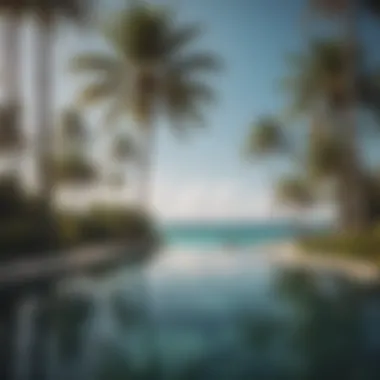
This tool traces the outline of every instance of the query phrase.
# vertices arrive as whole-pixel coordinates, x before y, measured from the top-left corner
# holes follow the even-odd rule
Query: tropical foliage
[[[245,142],[244,152],[247,157],[251,157],[257,154],[260,155],[264,155],[268,154],[275,153],[282,150],[285,151],[287,145],[285,137],[279,123],[274,119],[270,117],[263,117],[256,122],[250,129],[249,134]]]
[[[301,208],[308,207],[313,203],[313,194],[312,190],[306,181],[302,180],[302,178],[294,177],[285,178],[277,184],[277,198],[282,202],[289,205],[294,206]]]
[[[0,252],[0,261],[20,257],[39,255],[46,250],[56,250],[89,244],[105,242],[112,240],[131,242],[133,240],[151,241],[154,246],[157,242],[157,233],[153,223],[148,216],[135,208],[126,206],[114,208],[101,204],[90,209],[79,212],[58,211],[48,212],[40,198],[27,194],[14,177],[5,177],[0,183]],[[45,220],[49,220],[49,227],[47,230]]]
[[[368,226],[370,222],[370,208],[365,191],[363,168],[363,163],[360,158],[358,143],[358,134],[361,129],[358,124],[357,111],[363,100],[363,94],[368,106],[378,113],[379,101],[378,92],[363,90],[363,82],[366,88],[371,82],[365,69],[359,47],[360,37],[357,19],[358,12],[364,9],[378,15],[378,1],[371,1],[361,2],[345,0],[336,0],[330,1],[316,0],[309,2],[312,8],[322,15],[339,17],[343,22],[343,35],[339,39],[341,53],[340,64],[334,77],[327,82],[334,85],[326,87],[329,91],[325,94],[325,99],[334,112],[343,110],[347,116],[344,122],[335,123],[335,129],[339,131],[341,146],[345,159],[340,161],[339,171],[337,177],[337,187],[340,212],[340,223],[346,229],[360,230]],[[363,80],[363,71],[365,75]]]
[[[149,184],[148,180],[154,141],[154,123],[160,115],[166,116],[173,128],[181,130],[190,124],[202,123],[204,106],[214,100],[214,91],[203,79],[202,74],[213,73],[221,67],[217,56],[208,52],[190,52],[189,48],[200,35],[199,24],[182,25],[174,21],[176,17],[169,10],[145,5],[138,2],[119,14],[105,29],[105,37],[114,49],[113,56],[95,52],[84,53],[74,58],[71,64],[71,71],[78,73],[95,73],[92,81],[83,88],[79,96],[79,104],[87,105],[107,104],[106,125],[117,120],[124,116],[132,116],[138,123],[143,140],[143,154],[140,164],[146,178],[142,185],[141,193],[144,203]]]
[[[75,72],[95,74],[81,92],[78,103],[62,110],[57,123],[54,119],[53,58],[54,32],[62,17],[67,21],[81,24],[89,18],[93,5],[91,1],[64,0],[54,3],[38,2],[0,2],[0,10],[5,17],[5,101],[0,110],[0,145],[2,153],[16,157],[16,164],[22,163],[21,156],[34,150],[38,175],[38,194],[32,197],[18,189],[23,181],[16,179],[11,190],[19,203],[20,211],[3,231],[8,239],[3,248],[10,252],[22,252],[26,247],[13,246],[15,235],[36,237],[37,241],[28,247],[43,250],[45,235],[38,241],[38,233],[31,229],[29,212],[40,210],[41,230],[51,234],[56,247],[74,242],[89,241],[96,236],[117,238],[141,236],[139,228],[133,229],[135,235],[126,233],[125,225],[137,226],[138,215],[131,216],[131,223],[122,218],[129,218],[129,211],[89,212],[85,216],[63,215],[55,209],[55,190],[61,186],[91,185],[99,182],[106,175],[108,186],[124,185],[128,176],[126,165],[138,166],[148,175],[152,152],[154,123],[162,116],[166,116],[172,129],[181,132],[191,125],[202,124],[206,106],[212,103],[215,94],[206,76],[219,70],[221,66],[219,57],[207,51],[194,51],[192,44],[203,34],[199,24],[183,24],[177,20],[171,9],[149,6],[142,2],[131,2],[125,10],[111,17],[107,23],[103,34],[112,50],[109,56],[98,53],[82,53],[71,61],[71,69]],[[34,146],[26,138],[21,120],[24,104],[20,78],[23,61],[20,55],[20,38],[25,18],[32,18],[36,33],[34,50],[35,56],[34,91],[36,123]],[[102,172],[99,165],[100,155],[95,157],[93,148],[99,138],[105,137],[98,130],[90,129],[79,106],[99,104],[104,101],[109,107],[104,119],[107,127],[123,118],[133,117],[137,122],[141,145],[125,133],[110,137],[103,167],[107,173]],[[142,228],[148,224],[148,218],[141,222]],[[116,164],[125,168],[114,170]],[[147,180],[144,186],[146,190],[149,186]],[[107,135],[109,128],[103,128]]]
[[[214,100],[214,92],[207,79],[208,74],[218,71],[221,66],[219,57],[207,51],[194,51],[192,44],[202,35],[201,25],[195,23],[183,24],[177,20],[171,9],[148,5],[144,2],[132,2],[121,12],[111,17],[106,24],[103,35],[112,49],[109,55],[95,52],[83,53],[72,59],[70,67],[75,73],[93,74],[92,79],[80,92],[78,102],[62,110],[57,123],[54,119],[55,98],[53,88],[54,74],[53,59],[54,33],[59,22],[63,18],[70,22],[82,24],[89,19],[94,5],[91,1],[63,0],[56,2],[0,2],[0,11],[4,16],[5,23],[4,36],[5,100],[0,109],[0,147],[3,155],[15,157],[15,164],[22,164],[21,156],[32,150],[36,153],[38,180],[38,194],[32,198],[21,190],[21,179],[3,190],[15,193],[3,195],[18,202],[19,211],[3,230],[8,239],[3,248],[13,252],[24,251],[23,247],[12,246],[15,235],[36,237],[36,246],[44,250],[43,238],[32,227],[29,220],[30,212],[40,210],[41,229],[52,233],[55,244],[88,241],[97,236],[120,238],[133,235],[126,233],[125,227],[130,224],[137,226],[137,215],[127,222],[129,211],[89,212],[86,217],[65,215],[55,210],[55,189],[65,186],[90,186],[107,177],[107,186],[123,186],[127,183],[129,166],[139,166],[148,176],[153,139],[153,125],[159,117],[165,116],[173,130],[184,131],[190,125],[202,124],[206,106]],[[31,18],[36,28],[35,55],[34,91],[36,123],[34,146],[26,138],[21,120],[24,104],[22,85],[20,77],[23,61],[21,57],[21,32],[25,18]],[[100,156],[94,156],[94,147],[105,135],[94,129],[90,129],[80,107],[104,102],[108,107],[104,120],[107,127],[123,118],[133,117],[139,126],[140,143],[125,133],[111,137],[110,128],[103,128],[109,139],[103,164],[99,166]],[[3,211],[11,207],[12,214],[16,212],[11,203]],[[147,226],[148,220],[141,222],[141,226]],[[146,190],[150,184],[146,181],[144,185]],[[133,233],[140,236],[137,228]]]
[[[351,162],[355,158],[357,153],[351,153],[353,147],[347,139],[350,132],[344,128],[350,123],[342,117],[349,104],[350,95],[348,87],[345,50],[344,45],[335,40],[321,40],[312,42],[305,53],[291,56],[291,73],[284,81],[286,91],[290,98],[292,116],[305,116],[310,118],[309,132],[305,141],[306,147],[288,143],[287,150],[283,149],[283,140],[291,141],[290,135],[285,129],[285,123],[267,123],[272,117],[261,118],[253,127],[248,137],[250,153],[282,153],[292,157],[296,165],[295,169],[302,172],[302,176],[315,187],[331,182],[335,185],[336,192],[335,199],[340,208],[341,224],[350,229],[350,220],[355,218],[348,211],[350,204],[350,192],[354,187],[351,183],[355,177],[355,184],[360,183],[361,190],[367,207],[366,219],[368,224],[373,216],[369,209],[371,201],[367,190],[363,168],[363,163]],[[373,73],[362,73],[358,85],[358,101],[364,109],[378,112],[378,96],[380,88],[373,79]],[[355,164],[360,171],[355,175],[351,172]],[[365,128],[361,128],[357,131],[362,135],[369,131]]]

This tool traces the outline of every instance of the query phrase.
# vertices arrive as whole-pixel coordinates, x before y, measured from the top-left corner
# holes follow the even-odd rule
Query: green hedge
[[[60,236],[62,244],[71,245],[79,244],[82,242],[90,242],[94,243],[109,240],[129,240],[127,241],[157,238],[153,221],[148,216],[133,208],[122,208],[114,209],[103,206],[99,206],[83,214],[62,214],[59,218],[59,226]]]
[[[148,240],[154,245],[158,245],[158,237],[152,221],[135,210],[125,209],[115,213],[111,210],[100,213],[89,212],[84,214],[61,214],[44,218],[35,214],[14,218],[0,224],[0,260],[9,259],[18,255],[23,257],[27,254],[34,256],[48,251],[53,252],[60,249],[65,249],[94,244],[118,241],[126,241],[131,242],[135,241]]]
[[[84,213],[70,213],[51,210],[43,200],[25,194],[13,178],[3,178],[0,182],[0,260],[8,260],[17,256],[24,257],[28,255],[40,255],[44,252],[54,252],[60,249],[69,248],[112,241],[118,241],[149,240],[153,245],[158,243],[156,230],[153,222],[149,216],[134,208],[118,207],[111,207],[100,204]]]

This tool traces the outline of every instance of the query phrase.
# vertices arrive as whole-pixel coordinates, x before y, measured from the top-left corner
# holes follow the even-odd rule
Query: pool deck
[[[127,261],[134,261],[136,253],[141,249],[142,245],[108,244],[76,249],[69,252],[54,252],[50,255],[45,255],[45,257],[38,258],[17,260],[17,261],[0,264],[0,286],[9,286],[21,283],[31,283],[35,281],[74,275],[82,272],[104,267],[110,264],[118,264]]]

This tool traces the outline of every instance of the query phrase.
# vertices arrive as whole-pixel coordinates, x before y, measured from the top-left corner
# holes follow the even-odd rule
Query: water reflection
[[[34,297],[30,297],[23,302],[18,309],[16,325],[17,327],[14,339],[15,347],[14,346],[15,351],[13,363],[13,371],[15,380],[22,380],[26,379],[31,369],[30,356],[31,345],[34,337],[33,324],[38,308],[38,300]]]
[[[266,265],[247,268],[247,262],[234,257],[236,267],[231,266],[228,271],[201,272],[194,276],[193,270],[178,277],[178,270],[148,279],[142,272],[121,282],[113,280],[113,286],[107,285],[84,291],[74,287],[68,291],[58,292],[39,310],[44,316],[44,339],[38,341],[46,345],[44,364],[49,379],[59,380],[178,379],[219,379],[298,379],[306,380],[319,379],[370,380],[378,378],[380,351],[380,296],[374,284],[361,284],[337,274],[317,273],[301,269],[281,268],[276,265]],[[32,334],[36,306],[33,302],[26,305],[19,321],[18,360],[23,363],[23,372],[16,372],[18,380],[31,380],[26,373],[30,358],[26,353]],[[154,292],[149,290],[149,286],[154,286]]]
[[[287,346],[295,350],[302,365],[297,374],[300,378],[315,379],[352,379],[357,378],[355,373],[358,367],[357,363],[361,355],[360,334],[359,328],[360,320],[357,289],[353,284],[338,278],[330,279],[306,271],[295,270],[281,274],[277,282],[277,287],[279,294],[287,299],[294,309],[295,315],[293,321],[293,334]],[[334,286],[325,287],[329,280],[334,280]]]

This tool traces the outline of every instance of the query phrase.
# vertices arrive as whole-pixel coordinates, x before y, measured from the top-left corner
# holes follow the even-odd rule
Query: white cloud
[[[186,183],[171,184],[167,183],[157,186],[157,190],[154,202],[154,206],[159,216],[165,219],[229,219],[252,218],[261,218],[269,215],[271,200],[271,196],[270,191],[262,189],[249,189],[235,180],[217,180],[211,181],[203,180],[199,180]]]
[[[247,185],[234,179],[225,179],[215,180],[200,179],[187,182],[159,181],[152,188],[151,206],[159,219],[166,220],[194,220],[265,219],[278,218],[293,214],[293,210],[287,210],[274,202],[272,189],[268,186],[260,185]],[[132,189],[125,188],[115,189],[99,186],[98,188],[79,191],[72,190],[61,193],[60,202],[68,202],[77,209],[97,200],[112,203],[131,203],[135,198]],[[314,209],[311,214],[317,218],[331,215],[332,210],[330,205]]]

